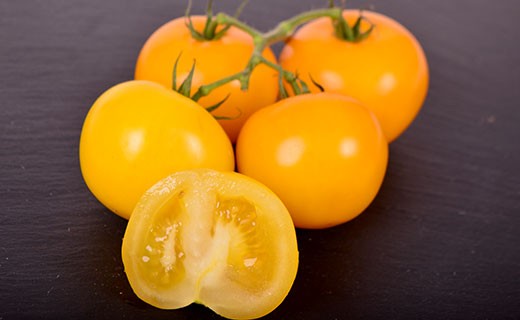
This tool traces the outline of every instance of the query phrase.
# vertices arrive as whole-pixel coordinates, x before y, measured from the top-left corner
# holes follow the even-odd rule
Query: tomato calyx
[[[177,70],[179,61],[182,55],[182,52],[177,58],[175,62],[173,70],[172,89],[180,94],[189,98],[197,102],[199,98],[191,96],[191,91],[194,73],[196,65],[196,61],[195,59],[188,75],[178,87],[177,84]],[[218,108],[230,97],[229,93],[225,98],[215,104],[205,108],[210,113]],[[215,119],[220,120],[231,120],[240,117],[241,113],[240,109],[238,115],[233,117],[219,116],[214,116]]]
[[[192,67],[189,72],[187,77],[184,80],[178,88],[177,85],[177,70],[178,64],[182,55],[182,51],[177,58],[175,62],[173,71],[172,88],[175,91],[189,98],[190,98],[192,82],[193,81],[193,77],[196,64],[196,61],[194,60]]]
[[[222,29],[217,30],[220,24],[217,22],[213,14],[213,0],[208,0],[206,12],[206,22],[203,30],[201,31],[196,30],[192,22],[190,13],[192,4],[192,0],[189,0],[187,9],[185,15],[187,21],[186,25],[190,32],[193,38],[199,41],[207,41],[218,40],[224,36],[231,26],[230,24],[224,24]],[[249,0],[244,0],[240,5],[237,10],[234,16],[236,18],[238,18]]]
[[[344,17],[341,14],[338,19],[333,19],[333,22],[336,35],[339,38],[346,41],[356,43],[360,42],[369,37],[369,36],[375,27],[375,25],[362,15],[364,14],[360,9],[360,13],[356,21],[352,27],[348,23]],[[366,31],[362,31],[361,26],[362,20],[368,22],[370,26]]]
[[[186,19],[187,19],[186,26],[189,30],[193,38],[199,41],[208,41],[215,40],[223,36],[229,27],[230,26],[225,27],[217,33],[218,23],[214,22],[213,15],[212,5],[213,1],[209,0],[206,11],[206,15],[207,19],[203,30],[202,31],[196,30],[193,24],[190,13],[192,4],[192,0],[189,0],[185,15]]]
[[[340,39],[345,41],[357,43],[367,38],[371,33],[374,29],[375,25],[365,17],[363,15],[363,10],[360,9],[358,17],[353,26],[351,27],[342,14],[340,14],[336,17],[331,17],[333,23],[336,36]],[[361,31],[361,24],[363,20],[367,22],[371,25],[366,31]],[[337,8],[342,11],[343,9],[336,6],[334,0],[329,0],[329,8]]]

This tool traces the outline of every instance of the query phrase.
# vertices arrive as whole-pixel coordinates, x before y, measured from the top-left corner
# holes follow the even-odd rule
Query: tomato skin
[[[427,93],[429,80],[428,64],[424,52],[419,43],[410,32],[397,22],[386,16],[373,12],[363,11],[363,15],[376,26],[368,38],[356,43],[347,42],[336,37],[330,18],[321,18],[307,24],[297,31],[287,43],[280,55],[280,63],[285,69],[297,72],[305,82],[311,83],[309,75],[328,92],[341,93],[355,98],[373,111],[377,117],[389,142],[394,141],[412,122],[421,108]],[[358,10],[344,10],[344,16],[352,27],[359,14]],[[368,29],[368,24],[365,20],[362,24],[362,30]],[[319,92],[318,88],[311,86],[312,92]]]
[[[388,144],[374,115],[367,109],[346,96],[329,93],[303,95],[289,98],[256,112],[245,124],[237,142],[236,151],[238,171],[263,183],[276,193],[288,208],[296,226],[302,228],[325,228],[340,224],[352,219],[361,213],[371,202],[377,194],[386,171],[388,155]]]
[[[134,79],[150,80],[171,88],[175,60],[181,55],[177,69],[178,85],[187,75],[196,61],[192,95],[202,85],[208,84],[242,71],[246,66],[253,52],[254,46],[251,36],[239,29],[231,27],[221,39],[207,41],[201,41],[194,39],[186,25],[187,19],[183,17],[171,21],[162,26],[151,35],[142,48],[137,61]],[[210,107],[223,100],[229,93],[229,98],[216,110],[211,113],[216,116],[231,117],[234,119],[218,120],[234,143],[245,120],[253,113],[260,108],[275,102],[278,94],[277,72],[264,65],[259,65],[253,72],[251,76],[248,91],[242,91],[238,80],[218,88],[198,101],[203,107]],[[192,21],[196,30],[202,31],[206,20],[206,16],[192,16]],[[276,62],[276,58],[270,49],[266,48],[262,55],[272,62]]]
[[[137,201],[146,190],[160,179],[174,172],[187,169],[204,167],[225,171],[234,171],[234,158],[232,146],[225,133],[212,116],[203,108],[191,100],[152,82],[146,81],[130,81],[112,87],[99,97],[89,111],[82,129],[80,141],[80,166],[86,184],[99,201],[121,217],[128,219]]]

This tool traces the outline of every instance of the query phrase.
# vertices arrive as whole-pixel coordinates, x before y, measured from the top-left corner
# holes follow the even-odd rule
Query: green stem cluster
[[[238,16],[247,1],[244,1],[233,17],[222,12],[214,16],[212,9],[212,0],[209,0],[206,25],[202,33],[195,31],[189,20],[189,26],[195,38],[201,41],[211,41],[219,38],[231,27],[235,27],[247,33],[253,38],[254,50],[245,68],[239,72],[214,82],[200,87],[191,98],[196,101],[209,94],[215,89],[233,81],[239,81],[242,90],[248,90],[251,74],[258,65],[263,64],[277,71],[279,75],[280,96],[285,97],[289,96],[284,85],[284,79],[296,95],[309,92],[307,85],[295,74],[284,69],[279,65],[268,60],[262,54],[266,47],[275,43],[286,39],[292,35],[297,27],[312,20],[323,17],[331,18],[335,27],[336,35],[345,41],[356,42],[360,41],[367,37],[372,30],[373,24],[368,31],[360,32],[361,21],[365,19],[361,14],[352,28],[342,16],[343,9],[335,6],[334,1],[329,0],[329,8],[308,11],[281,22],[273,30],[263,33],[239,20]],[[218,26],[224,26],[220,31],[216,31]],[[189,19],[189,8],[186,15]]]
[[[254,48],[253,52],[246,66],[242,71],[219,80],[210,84],[201,86],[191,98],[196,101],[209,94],[215,89],[230,82],[238,80],[240,82],[242,90],[247,90],[252,72],[258,65],[263,64],[277,71],[280,76],[279,86],[282,97],[286,97],[288,95],[283,84],[283,80],[287,81],[290,85],[295,94],[299,94],[309,92],[307,85],[302,81],[295,74],[284,69],[279,65],[270,61],[261,54],[267,46],[290,37],[298,26],[320,17],[329,17],[333,19],[338,19],[341,15],[342,10],[339,8],[328,8],[315,10],[303,13],[280,23],[273,29],[265,33],[263,33],[235,18],[224,13],[219,13],[214,17],[214,21],[219,25],[223,25],[227,28],[232,26],[242,30],[247,33],[253,38]]]

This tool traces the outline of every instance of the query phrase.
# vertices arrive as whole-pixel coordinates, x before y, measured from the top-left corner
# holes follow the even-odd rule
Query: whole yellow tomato
[[[175,61],[180,56],[177,68],[177,83],[186,78],[195,61],[196,62],[193,80],[193,89],[197,89],[202,85],[206,85],[244,70],[253,52],[254,46],[252,37],[245,32],[235,27],[229,28],[221,38],[210,40],[196,40],[187,26],[188,20],[183,17],[171,21],[162,26],[151,35],[142,48],[137,61],[135,73],[135,79],[150,80],[171,88]],[[242,91],[238,80],[229,83],[216,89],[207,96],[202,98],[198,102],[205,107],[213,106],[224,99],[229,95],[229,97],[219,108],[211,113],[216,116],[232,118],[231,119],[218,120],[234,143],[244,122],[253,112],[276,101],[278,92],[277,72],[264,65],[260,65],[252,72],[248,91]],[[203,16],[192,16],[192,21],[194,28],[199,31],[203,30],[207,18]],[[266,48],[263,52],[263,56],[272,62],[276,62],[276,58],[270,49]]]
[[[231,143],[223,130],[216,121],[203,107],[174,91],[166,89],[161,85],[147,81],[130,81],[115,86],[103,93],[89,110],[82,129],[79,148],[81,170],[86,184],[99,201],[115,213],[128,219],[135,205],[144,192],[162,178],[177,171],[195,168],[209,168],[225,171],[234,171],[234,156]]]
[[[297,72],[303,80],[310,83],[311,77],[328,92],[342,93],[357,99],[375,113],[389,142],[395,140],[411,123],[422,106],[428,89],[429,75],[426,57],[419,43],[410,32],[397,22],[388,17],[374,12],[364,11],[363,15],[366,19],[361,22],[361,30],[366,31],[370,26],[367,20],[375,26],[367,38],[356,42],[349,42],[336,36],[334,27],[330,18],[320,18],[305,25],[295,33],[281,52],[280,63],[285,69]],[[343,15],[352,27],[359,15],[359,10],[345,10]],[[318,88],[311,86],[312,92],[318,92]]]
[[[276,193],[288,208],[296,226],[303,228],[323,228],[337,225],[352,219],[358,215],[369,205],[376,195],[382,183],[386,171],[388,155],[388,144],[377,120],[373,113],[346,96],[330,93],[320,93],[302,95],[284,99],[253,114],[245,124],[239,136],[236,148],[238,171],[263,183]]]

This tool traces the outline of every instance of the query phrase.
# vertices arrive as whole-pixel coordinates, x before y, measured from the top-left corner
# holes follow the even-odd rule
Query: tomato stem
[[[283,78],[290,84],[294,94],[297,95],[305,93],[309,93],[307,85],[300,79],[299,79],[297,75],[287,70],[285,70],[279,65],[270,61],[262,56],[260,61],[265,65],[277,71],[280,76],[279,87],[282,97],[284,97],[284,91],[285,87],[283,85]]]
[[[359,15],[355,22],[353,26],[351,27],[342,14],[336,19],[333,18],[333,23],[335,30],[336,36],[341,39],[346,41],[355,43],[360,42],[365,39],[370,35],[373,30],[375,26],[373,23],[363,16],[363,10],[359,10]],[[370,26],[366,31],[361,31],[361,25],[362,21],[368,22]]]
[[[254,28],[241,21],[237,18],[221,12],[217,14],[216,19],[217,23],[221,24],[222,25],[228,25],[236,27],[244,31],[250,35],[254,38],[258,37],[262,37],[262,33]]]
[[[269,45],[276,42],[281,41],[291,36],[295,29],[300,25],[319,17],[327,17],[336,18],[341,16],[341,9],[337,8],[331,8],[327,9],[319,9],[303,13],[280,23],[273,29],[265,33],[259,31],[234,17],[224,13],[218,13],[214,20],[218,25],[233,26],[247,33],[252,37],[254,44],[254,49],[252,55],[243,71],[232,75],[207,85],[201,86],[191,98],[196,101],[208,94],[215,89],[232,81],[239,80],[242,90],[247,90],[249,86],[249,82],[252,72],[259,64],[263,64],[276,70],[291,86],[295,94],[299,94],[308,92],[307,86],[293,73],[285,70],[277,64],[270,61],[263,57],[262,52]],[[280,88],[281,93],[283,88]]]
[[[335,6],[334,0],[329,0],[329,8],[312,10],[300,14],[281,22],[272,30],[263,33],[239,20],[238,17],[248,0],[244,0],[234,17],[222,12],[213,17],[212,4],[213,0],[209,0],[207,11],[207,21],[203,33],[195,32],[194,38],[206,40],[218,39],[223,36],[230,27],[235,27],[249,34],[253,38],[254,48],[250,58],[244,69],[239,72],[214,82],[200,87],[191,98],[196,101],[209,94],[215,89],[233,81],[239,81],[242,90],[248,90],[250,78],[253,71],[259,64],[263,64],[277,71],[279,75],[280,96],[285,97],[287,93],[284,87],[283,80],[289,83],[295,95],[309,92],[308,86],[295,74],[284,69],[279,65],[264,58],[262,53],[266,47],[272,44],[289,38],[300,25],[321,17],[330,17],[333,21],[337,36],[348,41],[356,42],[366,38],[372,30],[373,26],[367,31],[361,33],[360,28],[361,20],[366,20],[361,13],[353,28],[349,25],[343,16],[343,9]],[[219,25],[225,27],[218,32],[215,31]],[[191,20],[187,26],[191,27]],[[189,11],[186,12],[189,20]]]
[[[263,36],[267,44],[270,44],[284,40],[291,36],[297,27],[301,25],[317,18],[324,17],[329,17],[333,19],[338,19],[341,15],[341,8],[328,8],[326,9],[319,9],[306,12],[302,13],[291,18],[287,20],[280,22],[277,27],[266,33]]]
[[[238,80],[241,73],[238,73],[224,78],[207,85],[202,85],[191,98],[192,100],[197,101],[201,98],[208,95],[209,94],[214,90],[219,87],[231,82],[235,80]]]

